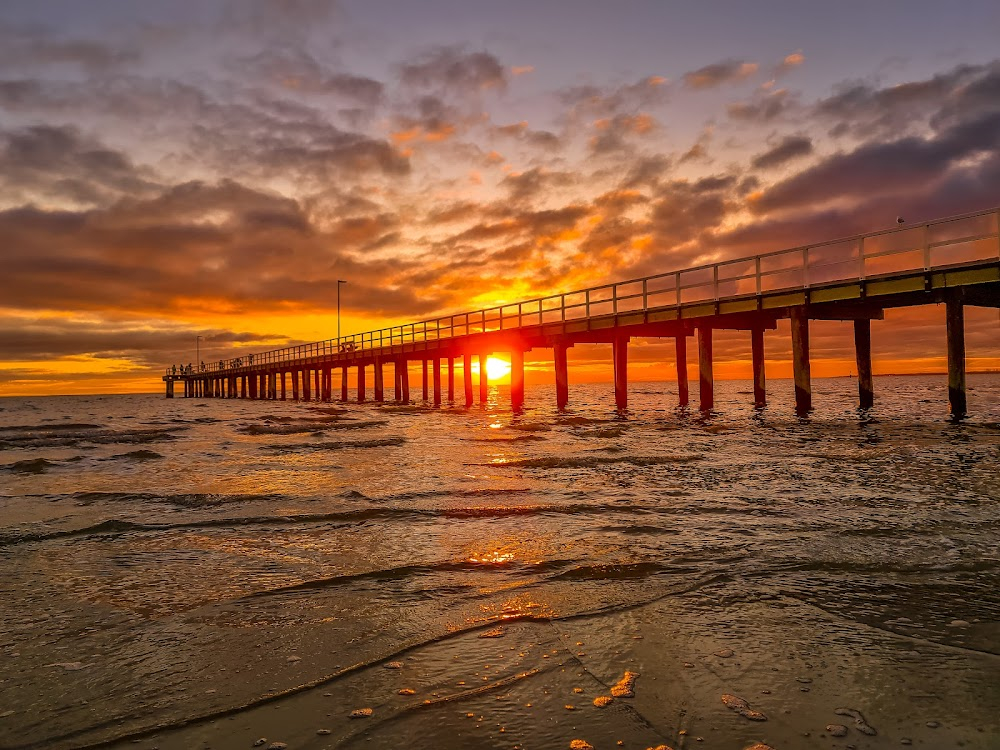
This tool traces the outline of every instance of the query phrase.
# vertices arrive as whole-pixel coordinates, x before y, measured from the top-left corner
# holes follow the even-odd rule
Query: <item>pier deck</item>
[[[348,400],[348,369],[357,369],[357,400],[365,400],[367,369],[372,369],[375,401],[384,401],[384,369],[389,364],[395,373],[394,400],[410,401],[410,364],[421,362],[423,399],[442,403],[441,360],[447,363],[447,400],[455,401],[455,361],[462,360],[464,403],[474,405],[472,357],[479,358],[479,400],[486,401],[486,356],[506,352],[511,358],[511,401],[516,410],[524,405],[523,353],[538,348],[552,348],[558,408],[569,404],[567,348],[584,343],[612,343],[616,407],[626,409],[628,344],[633,337],[674,338],[680,404],[688,404],[687,338],[697,339],[699,408],[714,407],[712,330],[721,328],[750,332],[756,404],[765,404],[764,330],[776,328],[778,319],[790,319],[797,411],[806,413],[811,407],[809,335],[810,320],[840,320],[853,323],[861,407],[871,406],[873,399],[870,320],[883,318],[884,309],[945,303],[951,413],[960,416],[966,412],[964,306],[1000,307],[1000,208],[625,281],[224,360],[179,371],[169,367],[164,377],[167,398],[174,396],[174,383],[182,382],[185,396],[333,400],[333,371],[340,370],[340,400]]]

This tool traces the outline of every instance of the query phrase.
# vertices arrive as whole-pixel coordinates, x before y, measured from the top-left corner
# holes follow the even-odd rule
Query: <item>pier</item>
[[[474,406],[473,360],[478,362],[478,401],[486,403],[488,383],[486,361],[489,355],[501,353],[510,356],[510,399],[514,411],[524,406],[524,354],[535,349],[552,349],[556,406],[563,410],[571,402],[567,350],[578,344],[612,344],[615,408],[628,408],[628,351],[631,338],[674,338],[679,405],[688,405],[691,393],[687,365],[689,337],[695,339],[698,365],[697,406],[704,411],[714,407],[713,334],[715,330],[745,330],[751,342],[754,404],[766,405],[765,331],[776,329],[778,320],[790,320],[796,411],[805,414],[813,407],[810,368],[810,320],[834,320],[853,325],[860,407],[873,406],[871,319],[883,319],[885,309],[935,304],[946,305],[948,396],[952,415],[963,416],[966,411],[964,308],[969,305],[1000,308],[1000,209],[996,209],[644,277],[229,359],[185,369],[169,368],[163,378],[169,399],[180,382],[185,397],[334,401],[335,374],[340,372],[339,400],[348,401],[348,371],[356,370],[358,402],[366,400],[368,373],[372,375],[374,401],[385,401],[386,370],[393,371],[393,400],[402,404],[411,401],[411,368],[420,372],[423,401],[455,403],[455,363],[461,363],[463,405]]]

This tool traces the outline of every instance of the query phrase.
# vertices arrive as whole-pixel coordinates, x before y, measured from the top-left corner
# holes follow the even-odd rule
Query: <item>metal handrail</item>
[[[546,312],[561,321],[652,310],[808,288],[822,284],[850,282],[909,271],[928,270],[1000,258],[1000,207],[926,222],[740,258],[720,261],[668,272],[464,312],[283,348],[183,368],[167,367],[166,375],[196,375],[215,372],[240,372],[268,365],[370,350],[409,343],[436,341],[487,332],[504,331],[543,324]],[[935,262],[934,255],[944,248],[973,245],[996,239],[996,245],[988,253],[957,261],[953,258]],[[932,229],[949,224],[985,220],[989,228],[976,226],[948,239],[931,240]],[[904,236],[908,233],[919,234],[919,242],[879,250],[877,243],[881,238]],[[883,259],[909,255],[920,256],[903,267],[888,270],[878,268]],[[852,272],[824,278],[822,270],[852,266]],[[831,260],[822,260],[823,251],[844,246],[840,255]],[[667,281],[672,283],[658,289],[650,282]],[[745,271],[730,276],[729,271],[742,265]],[[641,285],[641,291],[622,290],[630,285]],[[628,309],[632,300],[642,300],[636,308]],[[668,294],[670,301],[650,301]],[[787,259],[791,261],[787,266],[773,261]],[[779,284],[782,276],[795,283]],[[605,312],[594,311],[607,305]],[[583,301],[572,301],[581,294]],[[773,287],[770,280],[780,280]]]

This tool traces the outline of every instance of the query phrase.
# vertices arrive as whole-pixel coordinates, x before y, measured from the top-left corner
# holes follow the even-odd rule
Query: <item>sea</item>
[[[813,413],[795,416],[791,381],[770,380],[768,406],[754,409],[749,382],[719,381],[713,413],[678,407],[675,382],[632,383],[626,412],[616,413],[611,384],[571,384],[569,410],[557,412],[553,386],[528,387],[524,411],[512,414],[507,388],[493,387],[484,406],[354,403],[189,399],[147,395],[0,398],[0,748],[275,749],[374,748],[485,749],[614,748],[797,749],[1000,748],[1000,375],[969,375],[969,418],[949,418],[945,376],[876,377],[876,407],[858,410],[856,379],[815,379]]]

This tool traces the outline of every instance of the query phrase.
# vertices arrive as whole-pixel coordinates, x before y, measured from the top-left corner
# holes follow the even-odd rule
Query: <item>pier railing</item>
[[[248,355],[195,366],[191,373],[218,372],[420,342],[434,342],[461,336],[516,329],[527,326],[743,298],[845,282],[882,278],[904,273],[956,267],[1000,258],[1000,208],[964,215],[704,265],[517,302]],[[185,374],[169,367],[166,374]]]

